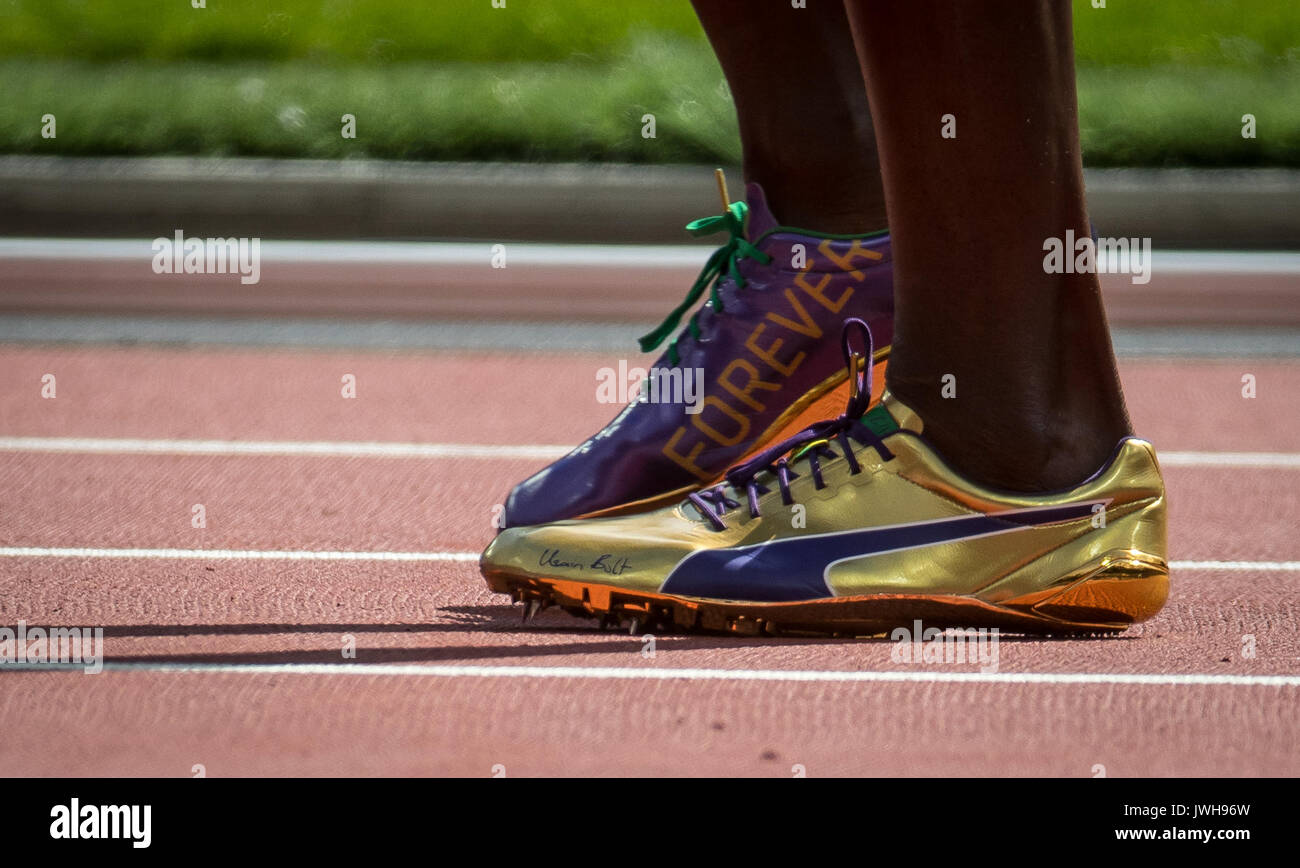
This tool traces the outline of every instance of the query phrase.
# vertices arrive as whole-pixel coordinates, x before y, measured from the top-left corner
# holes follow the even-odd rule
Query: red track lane
[[[797,763],[811,776],[870,775],[1041,775],[1091,777],[1102,764],[1107,776],[1166,775],[1296,775],[1295,692],[1231,688],[749,684],[648,682],[614,685],[589,682],[335,676],[108,674],[94,676],[24,675],[0,702],[4,723],[25,723],[5,738],[5,773],[187,776],[200,763],[208,776],[449,774],[488,777],[499,764],[507,775],[740,775],[789,777]]]
[[[195,561],[126,561],[29,559],[0,585],[6,598],[23,597],[4,613],[9,622],[104,625],[106,651],[112,659],[222,663],[342,663],[342,634],[356,637],[360,663],[466,662],[598,666],[862,670],[907,669],[891,660],[888,641],[671,635],[657,637],[654,662],[642,657],[643,639],[596,629],[593,623],[549,609],[528,626],[520,625],[520,609],[502,596],[488,594],[473,564],[210,563]],[[1296,673],[1300,638],[1290,627],[1297,615],[1297,578],[1259,572],[1177,572],[1171,603],[1158,618],[1116,637],[1086,640],[1003,637],[999,672],[1129,672],[1267,675]],[[1245,634],[1256,636],[1257,657],[1246,660],[1238,653]]]
[[[1300,774],[1300,688],[1258,686],[917,684],[495,678],[114,671],[96,675],[0,672],[0,773],[187,776],[196,762],[212,774],[490,774],[497,763],[509,774],[723,774],[789,776],[797,763],[810,774],[1032,774],[1090,776],[1099,763],[1110,774]],[[518,609],[487,593],[473,563],[302,562],[0,557],[0,624],[103,625],[109,659],[134,662],[524,665],[592,667],[974,672],[975,666],[911,666],[891,661],[889,642],[660,636],[651,660],[642,641],[549,611],[522,628]],[[615,411],[594,401],[595,369],[618,361],[598,356],[356,353],[27,347],[1,347],[0,435],[565,444],[589,434]],[[0,452],[0,546],[475,551],[491,536],[490,509],[538,460],[86,455]],[[1300,673],[1300,574],[1293,572],[1176,570],[1171,603],[1157,618],[1116,638],[1096,640],[1001,639],[999,672],[1270,675]],[[1137,429],[1164,450],[1300,451],[1300,364],[1129,361],[1121,366]],[[1169,467],[1171,556],[1179,560],[1300,560],[1296,524],[1299,471]],[[338,396],[342,373],[358,375],[358,399]],[[39,398],[43,373],[57,375],[58,398]],[[193,503],[208,507],[208,528],[189,526]],[[1258,398],[1241,398],[1242,374],[1255,374]],[[356,660],[341,656],[344,635],[356,639]],[[1247,634],[1255,638],[1256,658],[1240,654]]]
[[[74,347],[0,346],[0,418],[4,435],[182,438],[575,444],[609,420],[617,408],[596,403],[597,370],[620,361],[613,355],[466,353],[395,354],[375,352],[126,349]],[[1162,361],[1122,360],[1121,372],[1136,430],[1162,450],[1300,451],[1300,364],[1286,361]],[[358,398],[349,401],[340,397],[340,379],[345,372],[357,376]],[[41,377],[55,373],[58,398],[41,400]],[[1242,375],[1255,374],[1257,398],[1242,398]],[[645,357],[635,356],[629,339],[629,364],[648,364]]]
[[[544,464],[540,461],[481,459],[393,459],[112,455],[0,453],[0,516],[4,516],[2,546],[44,547],[371,550],[394,552],[478,552],[492,537],[493,508],[504,500],[510,485]],[[1170,467],[1164,470],[1171,507],[1170,546],[1177,560],[1293,560],[1300,557],[1295,528],[1300,509],[1300,470]],[[204,504],[207,528],[197,529],[191,525],[193,504]]]

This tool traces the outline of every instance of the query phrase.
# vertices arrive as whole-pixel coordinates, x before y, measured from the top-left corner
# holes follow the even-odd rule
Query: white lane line
[[[480,265],[491,256],[491,242],[389,242],[261,240],[259,253],[264,264],[330,263],[335,264],[373,264]],[[692,268],[698,271],[712,251],[708,245],[674,244],[646,245],[624,244],[568,244],[529,242],[512,243],[512,264],[524,265],[622,269],[637,268]],[[75,239],[19,237],[0,239],[0,260],[54,259],[66,262],[111,260],[150,262],[155,254],[152,239]],[[1152,254],[1153,271],[1160,273],[1300,275],[1300,254],[1284,251],[1163,251]],[[1112,263],[1128,259],[1108,250],[1098,253],[1098,270],[1104,273],[1118,271]]]
[[[574,447],[563,445],[516,444],[506,445],[454,443],[410,443],[371,441],[257,441],[208,439],[185,439],[0,436],[0,451],[111,454],[243,455],[325,457],[405,458],[555,459],[568,453]],[[1157,453],[1162,465],[1184,467],[1236,467],[1270,469],[1300,468],[1300,453],[1272,452],[1233,452],[1171,451]]]
[[[1300,561],[1282,561],[1278,562],[1264,561],[1189,561],[1170,561],[1170,566],[1172,570],[1241,571],[1300,571]]]
[[[554,459],[568,453],[572,447],[536,445],[493,445],[489,444],[368,442],[191,440],[180,439],[47,437],[0,437],[0,451],[111,454],[229,455],[390,458]]]
[[[1226,686],[1259,687],[1300,687],[1300,675],[1228,675],[1185,673],[1155,674],[1099,673],[1006,673],[889,671],[684,669],[556,666],[498,666],[442,664],[371,664],[357,663],[267,664],[187,663],[107,661],[102,664],[105,671],[148,671],[182,673],[225,673],[299,675],[333,675],[626,680],[674,680],[697,681],[859,683],[953,683],[1057,685]],[[0,670],[84,672],[85,665],[78,663],[0,664]]]
[[[416,552],[261,550],[181,549],[53,547],[0,547],[0,557],[166,559],[333,561],[375,561],[426,562],[430,561],[477,562],[480,556],[478,552]]]
[[[27,558],[76,558],[245,560],[343,561],[448,562],[477,562],[480,556],[478,552],[453,552],[447,551],[417,552],[203,549],[151,548],[42,547],[0,547],[0,557]],[[1170,562],[1170,568],[1176,570],[1270,571],[1277,572],[1300,571],[1300,561],[1234,561],[1187,560]]]
[[[1215,452],[1193,451],[1163,452],[1157,451],[1157,457],[1160,464],[1165,467],[1219,467],[1262,468],[1273,469],[1300,468],[1300,453],[1256,452]]]
[[[492,242],[331,242],[260,240],[259,253],[262,264],[280,266],[325,263],[340,265],[383,265],[406,264],[478,267],[492,258]],[[563,244],[528,242],[516,242],[511,244],[511,267],[552,267],[621,270],[632,269],[687,270],[697,273],[713,251],[706,245]],[[64,262],[120,261],[150,263],[156,254],[152,239],[104,239],[0,238],[0,260],[56,260]],[[1267,273],[1296,267],[1286,254],[1241,253],[1221,268]]]

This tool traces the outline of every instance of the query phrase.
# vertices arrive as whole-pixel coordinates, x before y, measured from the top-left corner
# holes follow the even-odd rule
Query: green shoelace
[[[674,309],[659,326],[638,340],[641,350],[646,353],[656,348],[678,328],[682,318],[701,298],[706,288],[710,291],[710,304],[718,314],[725,310],[718,288],[725,277],[730,276],[738,288],[743,289],[747,284],[738,267],[738,261],[747,257],[766,265],[772,259],[748,241],[744,235],[745,219],[748,211],[746,203],[738,201],[730,204],[724,214],[692,221],[685,228],[695,237],[702,237],[726,230],[730,235],[726,243],[712,254],[681,304]],[[688,326],[692,338],[698,340],[701,334],[698,322],[700,311],[696,311],[689,319]],[[668,345],[669,364],[676,367],[680,362],[676,337]]]

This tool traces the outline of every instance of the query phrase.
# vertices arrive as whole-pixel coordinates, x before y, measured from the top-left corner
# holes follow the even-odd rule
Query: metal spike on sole
[[[525,606],[522,623],[527,623],[531,621],[541,609],[541,603],[537,600],[530,600]]]

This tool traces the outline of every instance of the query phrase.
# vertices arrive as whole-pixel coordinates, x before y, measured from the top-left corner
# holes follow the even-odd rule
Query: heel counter
[[[1155,448],[1151,442],[1132,437],[1128,443],[1134,448],[1131,464],[1127,471],[1131,487],[1141,500],[1147,501],[1131,517],[1134,526],[1131,532],[1134,550],[1156,557],[1163,561],[1168,561],[1167,549],[1168,501],[1163,475]]]

